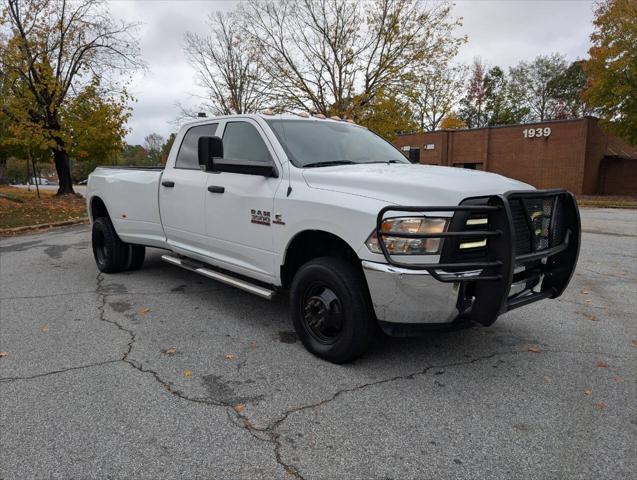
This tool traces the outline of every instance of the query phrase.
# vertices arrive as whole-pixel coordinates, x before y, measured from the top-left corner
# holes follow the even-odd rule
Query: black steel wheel
[[[308,289],[304,301],[304,320],[303,325],[307,330],[308,334],[312,335],[318,342],[328,345],[336,342],[343,329],[343,308],[340,300],[333,290],[322,282],[317,282]]]
[[[293,280],[291,288],[291,308],[292,318],[296,332],[306,348],[312,353],[333,363],[345,363],[362,355],[369,345],[376,329],[369,300],[366,283],[359,267],[343,259],[334,257],[321,257],[308,262],[300,268]]]
[[[93,222],[92,233],[92,244],[95,261],[100,271],[107,273],[113,273],[125,270],[127,268],[129,259],[129,246],[120,240],[112,224],[108,218],[104,217],[100,217]]]

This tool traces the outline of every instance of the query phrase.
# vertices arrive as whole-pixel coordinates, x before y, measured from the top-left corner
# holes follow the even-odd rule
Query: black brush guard
[[[513,191],[500,195],[464,199],[458,206],[389,206],[381,209],[377,217],[376,233],[379,245],[387,262],[396,267],[413,270],[424,270],[441,282],[457,282],[461,285],[458,306],[461,317],[487,325],[492,324],[499,315],[516,308],[547,298],[555,298],[561,295],[567,286],[574,271],[579,253],[581,226],[579,212],[574,196],[565,190],[536,190],[532,191]],[[397,216],[386,216],[390,212],[442,213],[451,211],[453,215],[446,232],[430,234],[382,232],[383,221]],[[439,263],[419,264],[400,262],[387,249],[385,237],[420,239],[443,238]],[[528,204],[552,200],[552,209],[550,213],[549,240],[539,241]],[[468,260],[460,248],[461,242],[486,239],[486,247]],[[474,230],[466,229],[467,219],[477,216],[487,217],[487,227]],[[524,285],[522,291],[511,294],[512,284]]]

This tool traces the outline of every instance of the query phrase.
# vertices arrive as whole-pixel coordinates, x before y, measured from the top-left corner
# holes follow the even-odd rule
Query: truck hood
[[[534,188],[527,184],[493,173],[453,167],[444,167],[416,164],[359,164],[303,169],[303,176],[309,187],[318,189],[353,194],[400,205],[457,205],[463,198],[478,196],[500,194],[512,190],[529,190]]]

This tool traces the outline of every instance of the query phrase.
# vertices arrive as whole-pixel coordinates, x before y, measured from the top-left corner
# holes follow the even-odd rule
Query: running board
[[[162,260],[169,263],[218,281],[256,295],[267,300],[271,300],[275,293],[274,291],[254,284],[249,282],[199,265],[204,265],[198,264],[192,261],[183,259],[169,255],[162,255]]]

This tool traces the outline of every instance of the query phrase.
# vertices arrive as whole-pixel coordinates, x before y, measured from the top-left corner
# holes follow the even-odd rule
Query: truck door
[[[255,175],[224,172],[218,173],[208,173],[208,181],[205,204],[206,230],[215,257],[234,270],[266,281],[272,280],[274,265],[273,240],[272,229],[277,227],[272,223],[275,214],[272,210],[276,191],[282,180],[280,165],[274,159],[274,152],[257,122],[250,119],[228,120],[221,126],[225,159],[258,161],[274,164],[278,170],[278,178],[267,178],[262,175]]]
[[[218,124],[213,124],[197,125],[192,127],[185,133],[177,155],[174,167],[166,169],[161,179],[161,183],[159,187],[159,200],[161,219],[168,242],[176,248],[207,255],[209,247],[207,242],[205,222],[202,221],[205,209],[207,174],[200,169],[198,161],[198,139],[202,136],[215,136]]]

